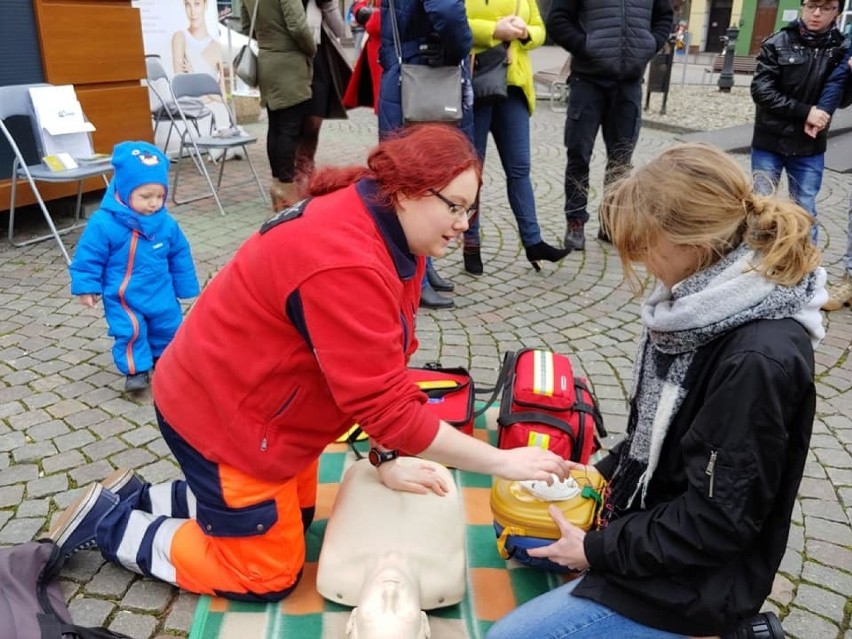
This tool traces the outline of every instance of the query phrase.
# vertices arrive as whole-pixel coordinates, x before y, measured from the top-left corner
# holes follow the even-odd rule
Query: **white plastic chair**
[[[233,113],[227,104],[216,79],[205,73],[176,74],[172,79],[172,91],[184,128],[181,134],[181,143],[172,191],[172,199],[175,204],[182,204],[209,197],[205,195],[179,200],[178,193],[181,165],[180,159],[185,151],[201,160],[198,164],[210,188],[211,194],[220,210],[221,214],[225,214],[218,192],[221,187],[226,162],[225,153],[230,149],[241,148],[245,156],[263,201],[268,204],[269,200],[248,152],[247,146],[257,143],[257,137],[243,133],[237,126]],[[181,100],[185,98],[201,98],[207,96],[217,96],[221,101],[228,114],[230,128],[218,131],[210,135],[201,135],[189,127]],[[219,163],[219,171],[215,187],[203,160],[205,154],[212,159],[210,152],[215,149],[223,151]]]

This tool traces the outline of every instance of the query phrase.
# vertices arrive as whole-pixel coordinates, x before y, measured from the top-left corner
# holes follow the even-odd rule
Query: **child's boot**
[[[126,376],[125,391],[130,393],[143,391],[149,387],[149,371],[144,371],[139,373]]]

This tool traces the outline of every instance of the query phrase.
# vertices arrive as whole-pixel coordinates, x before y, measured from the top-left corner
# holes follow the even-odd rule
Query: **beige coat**
[[[243,33],[248,34],[255,3],[259,1],[254,36],[259,44],[258,65],[258,78],[262,105],[272,110],[280,110],[311,98],[311,86],[313,71],[313,59],[316,52],[316,44],[307,23],[305,11],[301,0],[244,0],[241,4],[241,20]]]

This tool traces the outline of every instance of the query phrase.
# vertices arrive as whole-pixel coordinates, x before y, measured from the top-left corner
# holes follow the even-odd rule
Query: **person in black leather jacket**
[[[770,193],[777,187],[782,171],[786,169],[790,196],[815,218],[816,214],[816,198],[821,186],[830,114],[818,107],[820,96],[831,73],[844,58],[844,54],[850,45],[835,26],[839,8],[838,0],[805,0],[802,6],[801,17],[767,38],[761,46],[750,91],[756,107],[751,159],[756,188],[761,193]],[[819,130],[815,137],[806,131],[807,126]],[[814,224],[811,237],[816,241],[818,226]]]
[[[584,251],[585,243],[584,227],[588,219],[589,164],[598,130],[602,133],[607,152],[607,163],[604,179],[605,187],[629,168],[641,125],[641,85],[646,65],[663,46],[673,29],[673,12],[671,0],[554,0],[546,25],[548,36],[571,54],[570,87],[564,133],[567,161],[565,171],[565,195],[564,212],[568,223],[563,246]],[[606,234],[600,231],[598,238],[608,241]]]
[[[548,559],[585,575],[526,603],[492,626],[486,639],[568,638],[683,639],[690,637],[737,639],[784,639],[776,615],[760,611],[784,555],[796,497],[808,453],[815,412],[814,348],[825,335],[819,306],[828,298],[819,252],[810,240],[810,217],[787,198],[754,194],[749,176],[732,157],[707,144],[683,144],[671,148],[612,187],[600,207],[601,220],[613,240],[627,278],[639,284],[648,272],[658,284],[641,306],[642,334],[638,344],[626,437],[595,465],[609,481],[598,525],[587,533],[568,522],[558,507],[549,508],[562,536],[551,545],[526,550],[530,556]]]

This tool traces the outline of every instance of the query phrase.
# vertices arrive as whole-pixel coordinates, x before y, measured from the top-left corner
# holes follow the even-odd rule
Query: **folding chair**
[[[84,225],[86,221],[80,222],[83,180],[100,175],[108,187],[107,173],[112,172],[112,166],[107,161],[95,165],[60,171],[53,171],[41,164],[42,148],[41,136],[35,127],[29,88],[39,86],[51,86],[43,83],[38,84],[16,85],[0,87],[0,130],[11,148],[14,155],[11,174],[12,178],[10,200],[8,237],[11,244],[20,247],[51,238],[55,239],[67,263],[71,262],[70,256],[63,243],[60,236]],[[18,179],[26,179],[37,201],[47,225],[50,229],[50,233],[18,242],[14,241],[14,225]],[[51,183],[78,182],[76,205],[73,224],[57,229],[37,186],[38,182]],[[32,152],[27,153],[30,161],[36,161],[29,165],[21,148],[32,149],[32,141],[20,138],[16,140],[4,121],[15,116],[23,116],[29,119],[35,143],[35,159]]]
[[[205,73],[175,74],[172,80],[172,93],[175,98],[179,114],[184,123],[184,129],[181,134],[181,144],[172,192],[172,199],[175,204],[181,204],[209,197],[205,195],[179,200],[177,196],[181,167],[180,159],[185,149],[199,159],[198,163],[222,215],[226,214],[218,195],[218,191],[221,187],[226,162],[225,155],[228,149],[238,148],[242,149],[262,198],[265,203],[269,201],[248,152],[247,146],[257,142],[257,137],[245,134],[237,127],[236,120],[223,95],[218,80]],[[206,136],[194,135],[190,128],[181,102],[182,98],[191,97],[200,98],[206,96],[218,96],[228,114],[230,128]],[[203,160],[204,152],[212,159],[210,151],[217,148],[223,152],[219,162],[219,171],[216,185],[214,186]]]
[[[170,80],[162,63],[159,55],[146,55],[146,82],[150,92],[155,99],[151,113],[154,124],[154,139],[156,143],[157,133],[161,124],[168,125],[168,129],[165,142],[163,146],[163,152],[167,154],[172,131],[180,132],[183,125],[177,107],[176,100],[172,94]],[[183,110],[187,121],[194,125],[196,131],[200,136],[201,126],[200,121],[209,117],[209,133],[213,132],[213,113],[197,98],[187,98],[182,101]]]

